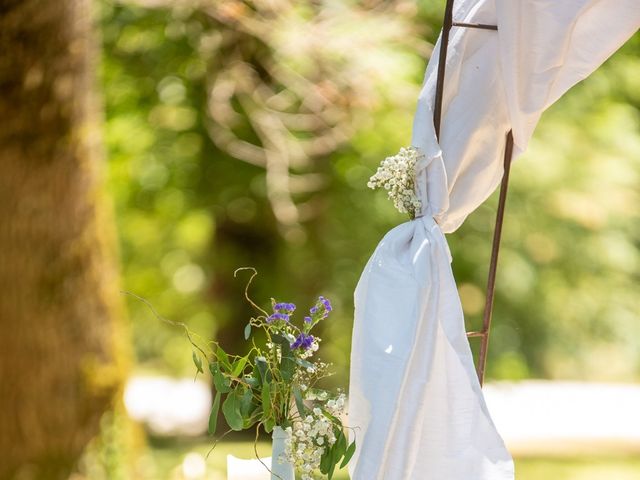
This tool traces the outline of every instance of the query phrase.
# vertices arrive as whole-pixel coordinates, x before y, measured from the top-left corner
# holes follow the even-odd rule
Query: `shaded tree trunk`
[[[0,199],[0,478],[41,479],[53,480],[67,478],[89,441],[98,434],[103,413],[111,408],[114,395],[120,387],[122,371],[118,346],[119,303],[116,272],[113,261],[111,219],[101,191],[99,117],[92,91],[94,63],[98,58],[91,36],[90,0],[60,0],[53,2],[29,0],[0,0]]]

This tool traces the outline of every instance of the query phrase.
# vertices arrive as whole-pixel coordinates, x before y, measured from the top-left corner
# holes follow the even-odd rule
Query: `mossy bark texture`
[[[120,390],[122,369],[118,350],[120,305],[113,251],[112,226],[102,193],[100,136],[98,128],[99,112],[92,88],[97,53],[92,38],[90,0],[0,0],[0,479],[67,479],[86,446],[99,432],[101,415],[112,407],[114,395]]]

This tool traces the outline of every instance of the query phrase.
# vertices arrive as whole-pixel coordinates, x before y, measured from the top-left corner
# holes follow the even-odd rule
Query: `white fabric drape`
[[[513,128],[516,156],[525,149],[542,112],[578,81],[587,77],[640,27],[640,0],[457,0],[454,9],[455,21],[498,25],[498,31],[452,28],[448,50],[440,143],[436,139],[432,118],[439,45],[435,49],[427,69],[414,120],[412,143],[426,154],[417,169],[417,189],[423,204],[423,215],[388,232],[370,258],[356,288],[349,399],[349,422],[358,446],[350,467],[352,480],[513,480],[513,462],[490,418],[474,368],[444,232],[451,233],[495,190],[501,179],[505,135]]]

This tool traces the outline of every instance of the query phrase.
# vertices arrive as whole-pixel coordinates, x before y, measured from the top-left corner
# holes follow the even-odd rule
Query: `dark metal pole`
[[[481,385],[483,384],[488,350],[489,335],[492,317],[494,296],[495,296],[495,285],[498,257],[499,253],[504,215],[508,186],[511,162],[513,153],[513,138],[512,131],[509,131],[506,138],[504,158],[504,171],[500,189],[498,207],[496,217],[487,285],[487,289],[485,307],[483,317],[483,325],[481,333],[482,338],[481,342],[477,369],[479,380]]]
[[[454,22],[453,21],[452,26],[458,27],[473,28],[480,29],[497,31],[497,25],[493,25],[477,23],[468,23],[458,22]]]
[[[449,35],[453,21],[453,8],[454,0],[447,0],[446,4],[441,37],[438,64],[436,87],[434,110],[434,124],[436,136],[439,140],[440,134],[441,117],[442,111],[443,95],[447,53],[449,40]]]
[[[492,316],[496,274],[508,184],[513,148],[513,139],[512,132],[508,131],[506,141],[504,159],[504,172],[500,190],[500,194],[492,247],[482,330],[478,332],[467,332],[468,337],[481,337],[481,342],[478,360],[477,371],[480,384],[483,385],[487,357],[489,336]],[[446,62],[450,31],[453,26],[465,28],[474,28],[494,31],[499,28],[495,25],[453,22],[453,6],[454,0],[447,0],[446,5],[440,42],[433,118],[436,136],[439,141],[441,122]]]

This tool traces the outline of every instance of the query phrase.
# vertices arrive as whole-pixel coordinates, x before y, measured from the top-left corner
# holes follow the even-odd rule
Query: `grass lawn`
[[[164,442],[154,441],[147,454],[140,459],[140,470],[146,480],[226,480],[226,455],[231,454],[240,458],[253,458],[253,441],[237,441],[221,442],[210,454],[206,462],[206,475],[196,477],[186,477],[183,473],[182,464],[187,454],[195,453],[203,457],[208,453],[211,444],[203,442]],[[574,456],[566,458],[532,457],[516,458],[516,480],[600,480],[604,479],[621,480],[640,480],[640,458],[636,456],[592,456]],[[270,456],[269,445],[261,442],[257,447],[261,456]],[[343,471],[333,477],[337,480],[348,480],[347,473]],[[199,458],[191,454],[191,458]]]
[[[635,480],[640,479],[640,458],[636,456],[610,456],[600,457],[587,456],[583,457],[557,458],[516,458],[516,479],[521,480],[602,480],[606,479],[617,480]]]

